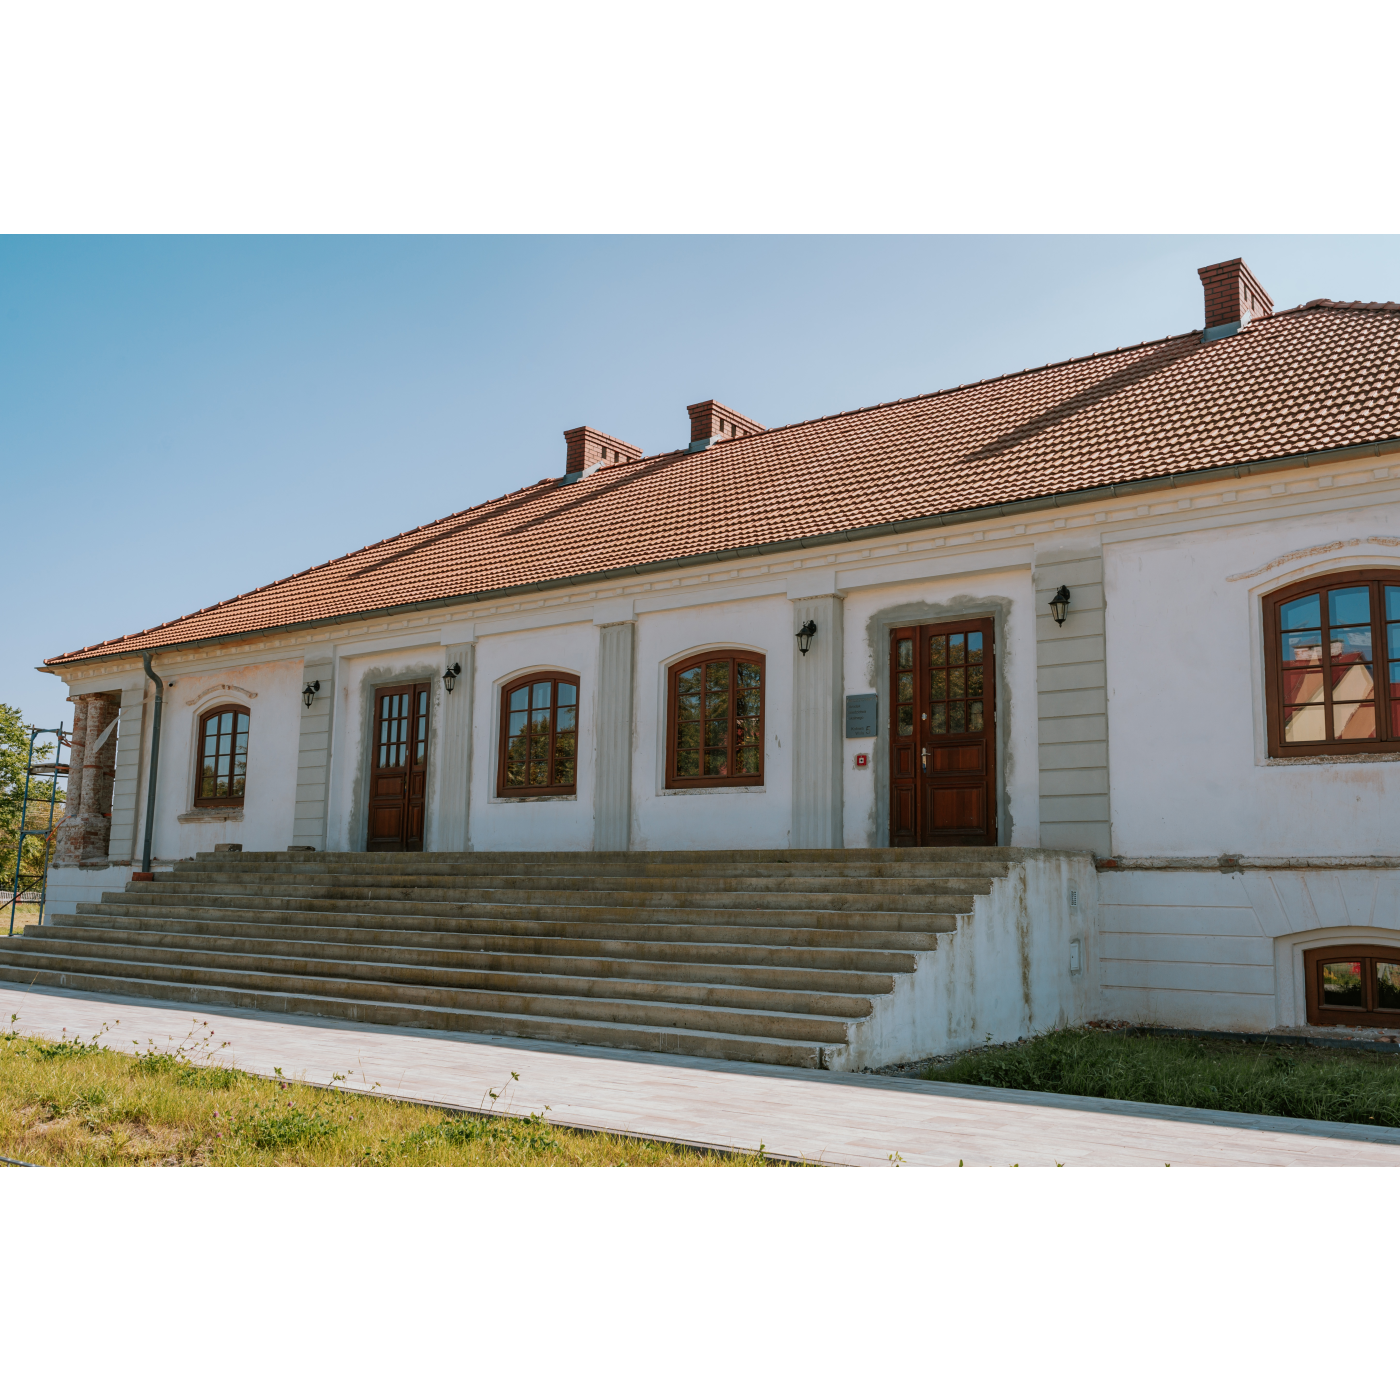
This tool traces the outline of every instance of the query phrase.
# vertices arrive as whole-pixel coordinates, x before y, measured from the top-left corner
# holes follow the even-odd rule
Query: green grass
[[[1360,1050],[1330,1049],[1115,1033],[1111,1031],[1075,1028],[1056,1031],[1018,1044],[979,1050],[923,1072],[926,1080],[1298,1118],[1400,1127],[1400,1056]]]
[[[671,1145],[561,1129],[540,1115],[522,1119],[455,1115],[430,1108],[284,1080],[272,1081],[213,1064],[203,1051],[119,1053],[96,1043],[12,1035],[0,1037],[0,1155],[38,1165],[577,1166],[691,1166],[768,1165],[767,1158],[701,1154]]]

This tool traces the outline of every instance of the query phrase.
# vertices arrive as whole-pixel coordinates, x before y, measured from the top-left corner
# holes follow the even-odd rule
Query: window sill
[[[700,796],[754,794],[766,793],[766,786],[689,786],[681,788],[664,788],[660,795],[665,796]]]
[[[578,794],[546,794],[535,796],[509,797],[497,796],[487,797],[488,804],[508,804],[513,805],[535,803],[566,802],[578,802]]]
[[[178,814],[176,820],[181,823],[222,823],[232,821],[243,821],[243,806],[231,807],[200,807]]]
[[[1287,756],[1271,756],[1264,759],[1263,766],[1276,767],[1344,765],[1348,764],[1400,762],[1400,751],[1384,752],[1363,752],[1347,754],[1318,754]]]

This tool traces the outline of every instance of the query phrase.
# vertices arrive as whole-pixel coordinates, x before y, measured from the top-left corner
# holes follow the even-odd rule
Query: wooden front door
[[[421,682],[377,688],[374,695],[374,718],[368,825],[367,850],[422,850],[427,773],[430,683]]]
[[[891,814],[890,837],[892,846],[995,845],[997,840],[993,623],[990,617],[896,629],[891,632]]]

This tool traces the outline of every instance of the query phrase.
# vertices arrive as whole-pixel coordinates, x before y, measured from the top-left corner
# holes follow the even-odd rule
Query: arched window
[[[242,806],[245,798],[247,754],[250,715],[247,707],[228,706],[204,714],[200,719],[198,744],[199,768],[194,802],[196,806]]]
[[[669,669],[667,786],[762,786],[763,780],[764,726],[764,658],[758,654],[735,651],[721,651],[687,658]]]
[[[1290,585],[1264,598],[1269,754],[1279,756],[1400,751],[1400,570],[1364,570],[1339,573]]]
[[[1400,1027],[1400,948],[1358,944],[1307,950],[1304,955],[1308,1023],[1315,1025],[1335,1025]]]
[[[578,677],[564,673],[539,673],[509,683],[503,690],[497,796],[515,797],[574,794],[576,790],[578,739]]]

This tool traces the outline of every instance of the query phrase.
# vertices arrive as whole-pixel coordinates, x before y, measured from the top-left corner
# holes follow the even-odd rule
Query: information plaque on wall
[[[874,694],[846,695],[845,700],[845,738],[850,739],[873,738],[878,736],[878,696]]]

